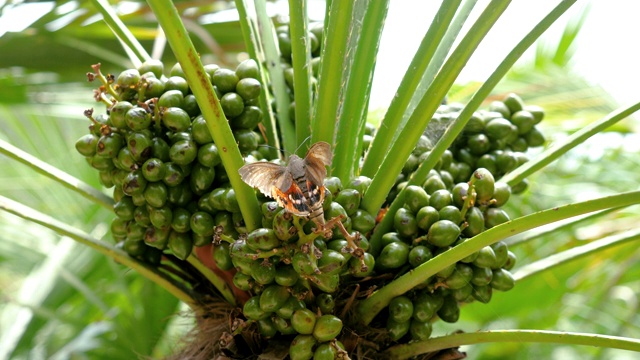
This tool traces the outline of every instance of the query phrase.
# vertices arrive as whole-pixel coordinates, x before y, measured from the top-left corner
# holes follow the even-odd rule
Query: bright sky
[[[639,100],[637,86],[640,82],[640,66],[638,66],[638,53],[639,47],[637,38],[640,33],[640,22],[638,18],[640,2],[618,0],[592,1],[592,7],[585,23],[579,34],[574,61],[574,68],[587,79],[604,87],[623,106]],[[372,108],[386,107],[397,87],[436,11],[440,2],[417,0],[391,0],[386,25],[386,30],[381,41],[373,86],[370,104]],[[462,82],[473,80],[483,81],[519,40],[559,2],[544,0],[533,1],[515,0],[483,41],[458,79]],[[554,42],[558,39],[568,18],[579,12],[588,1],[579,1],[542,37]],[[474,10],[484,8],[488,1],[480,0]]]

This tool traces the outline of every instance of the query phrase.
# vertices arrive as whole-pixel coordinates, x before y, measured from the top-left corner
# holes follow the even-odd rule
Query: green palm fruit
[[[515,280],[511,274],[508,270],[500,269],[493,269],[493,276],[490,285],[492,288],[501,291],[507,291],[512,289],[515,285]]]
[[[236,87],[239,80],[239,78],[235,71],[227,69],[219,69],[214,72],[211,80],[213,85],[214,85],[218,88],[221,93],[227,93],[235,90]]]
[[[359,258],[353,257],[349,260],[349,272],[355,277],[363,278],[368,276],[373,273],[376,261],[374,256],[369,253],[364,253],[363,260],[365,266],[363,267]]]
[[[316,297],[315,302],[318,307],[323,314],[332,314],[335,308],[335,301],[332,295],[326,293],[322,293],[317,296]]]
[[[243,313],[246,318],[252,320],[260,320],[265,319],[269,317],[271,313],[263,311],[260,306],[260,296],[253,296],[244,304],[243,309]]]
[[[290,296],[282,306],[276,310],[276,314],[280,317],[287,320],[291,319],[294,313],[298,310],[306,309],[305,303],[294,296]]]
[[[268,312],[274,312],[284,305],[290,296],[290,294],[287,288],[279,285],[274,284],[268,286],[264,289],[260,295],[260,307],[263,311]]]
[[[431,335],[432,331],[432,327],[431,322],[427,321],[425,322],[421,322],[414,319],[410,323],[409,332],[413,340],[424,340],[428,339]]]
[[[313,336],[320,342],[330,341],[338,336],[342,330],[343,325],[341,319],[333,315],[326,314],[321,316],[316,320],[315,325],[313,329]]]
[[[398,341],[408,333],[410,328],[411,321],[399,322],[389,317],[387,320],[386,326],[390,339],[394,341]]]
[[[190,234],[177,232],[177,231],[172,230],[169,234],[168,245],[169,248],[176,257],[184,261],[191,253],[193,246],[193,242]]]
[[[250,273],[252,277],[258,284],[265,285],[271,284],[275,280],[276,270],[276,266],[271,262],[267,260],[264,261],[259,259],[254,261],[250,265]]]
[[[229,270],[233,268],[233,263],[230,254],[230,244],[226,242],[221,242],[220,244],[214,247],[213,253],[213,257],[217,267],[224,271]]]
[[[291,360],[308,360],[312,359],[314,353],[313,349],[318,341],[311,335],[304,335],[300,334],[295,337],[292,342],[289,349],[289,355]]]
[[[438,210],[433,207],[429,206],[424,206],[417,212],[416,217],[416,221],[419,228],[423,230],[427,230],[436,222],[440,219]]]
[[[314,328],[316,325],[317,318],[314,312],[310,310],[305,308],[306,309],[301,309],[294,312],[291,318],[291,323],[294,329],[300,334],[310,335],[314,332]]]
[[[416,213],[423,207],[429,205],[429,196],[425,190],[425,189],[419,186],[411,185],[404,188],[405,195],[405,205],[412,213]]]
[[[394,215],[394,227],[396,231],[399,235],[403,237],[410,238],[416,235],[418,230],[418,224],[416,218],[413,213],[409,210],[404,208],[400,208]]]
[[[391,242],[385,246],[382,250],[380,254],[376,259],[376,264],[382,269],[393,269],[398,268],[402,266],[407,263],[410,250],[410,246],[403,242]]]
[[[390,318],[397,322],[406,322],[410,320],[413,314],[414,309],[413,302],[406,296],[399,296],[392,299],[388,306],[389,314]]]
[[[430,227],[428,231],[427,241],[431,244],[435,246],[441,247],[445,247],[450,245],[454,243],[458,238],[461,232],[459,226],[452,222],[448,220],[439,220]]]
[[[169,227],[163,228],[158,228],[154,226],[151,226],[146,228],[144,239],[145,244],[151,247],[156,248],[160,250],[164,250],[168,246],[169,236],[171,230]]]
[[[460,309],[456,300],[450,296],[445,297],[442,305],[437,312],[438,316],[445,322],[454,323],[458,321],[460,313]]]
[[[483,286],[474,286],[472,293],[473,298],[481,302],[486,304],[487,303],[491,300],[492,292],[492,287],[489,285],[485,285]]]
[[[420,245],[411,248],[408,257],[409,264],[414,268],[429,260],[433,257],[432,251],[426,246]]]
[[[422,322],[426,322],[430,320],[437,312],[442,306],[444,301],[442,297],[435,294],[421,293],[414,299],[413,304],[413,313],[412,317],[416,320]]]

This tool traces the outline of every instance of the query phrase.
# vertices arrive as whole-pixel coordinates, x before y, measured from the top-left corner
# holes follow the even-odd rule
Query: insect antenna
[[[275,149],[279,154],[280,156],[278,157],[282,160],[289,157],[290,156],[289,152],[284,149],[278,148],[270,145],[264,144],[258,145],[259,149],[261,147]]]
[[[304,139],[296,149],[294,153],[298,153],[298,150],[309,140],[310,140],[311,135],[310,137],[310,135]]]

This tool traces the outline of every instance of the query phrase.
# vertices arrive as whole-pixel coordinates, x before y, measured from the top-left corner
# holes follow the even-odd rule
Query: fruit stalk
[[[182,66],[187,80],[198,103],[214,142],[220,151],[220,157],[236,195],[245,222],[249,231],[258,228],[261,222],[261,214],[260,207],[253,189],[242,181],[237,170],[244,164],[243,159],[218,99],[211,84],[205,74],[204,68],[173,3],[167,0],[151,0],[149,3],[165,33],[175,55]]]
[[[361,175],[372,178],[378,170],[379,166],[388,150],[389,146],[413,95],[418,87],[421,78],[438,46],[442,37],[456,12],[461,0],[443,2],[430,27],[423,39],[399,86],[396,94],[393,98],[382,121],[379,131],[380,136],[374,137],[372,144],[362,166]]]
[[[294,71],[294,82],[295,120],[297,155],[304,156],[306,149],[310,146],[301,146],[304,141],[310,136],[310,123],[312,104],[311,77],[311,54],[309,34],[308,29],[307,0],[289,0],[290,18],[290,31],[292,59],[292,63]]]
[[[4,155],[20,162],[30,167],[37,172],[50,178],[68,188],[78,193],[91,201],[100,205],[112,211],[114,202],[113,199],[91,186],[54,167],[0,139],[0,153]]]
[[[350,65],[349,77],[345,91],[348,96],[348,101],[345,101],[337,124],[335,154],[333,160],[334,175],[346,183],[354,176],[360,164],[359,158],[353,156],[362,145],[358,144],[362,141],[362,133],[364,129],[375,62],[370,60],[376,58],[382,31],[388,8],[388,0],[374,1],[366,8],[358,38],[356,50]]]
[[[435,111],[460,72],[478,45],[510,3],[510,1],[492,1],[487,7],[453,53],[427,91],[408,121],[412,126],[403,128],[379,167],[385,171],[376,173],[369,191],[364,195],[362,207],[370,213],[378,212],[402,167],[422,133],[414,129],[425,129]]]
[[[337,1],[332,3],[329,12],[328,25],[324,38],[326,42],[322,50],[322,57],[319,80],[319,93],[315,104],[311,127],[311,142],[325,141],[333,146],[335,128],[341,99],[340,95],[343,84],[345,67],[344,66],[348,37],[340,34],[348,34],[352,25],[354,1]]]
[[[216,288],[227,302],[232,305],[236,305],[236,300],[232,290],[230,289],[228,284],[220,277],[213,272],[212,270],[205,266],[202,262],[196,255],[192,253],[186,260],[193,266],[209,280]]]
[[[239,16],[239,20],[245,42],[250,58],[255,59],[260,70],[260,81],[263,85],[268,83],[268,72],[265,67],[267,55],[265,50],[262,45],[265,42],[261,39],[261,35],[258,31],[257,19],[249,16],[247,9],[247,5],[245,0],[238,0],[236,4]],[[276,119],[274,112],[271,106],[272,96],[267,90],[260,94],[260,107],[267,117],[262,122],[265,128],[267,143],[274,148],[269,149],[269,157],[274,158],[278,157],[277,150],[281,148],[279,136],[277,132]]]
[[[271,85],[273,89],[280,136],[284,150],[290,154],[294,153],[296,149],[296,130],[289,116],[289,112],[290,102],[284,76],[282,72],[280,53],[278,50],[277,44],[273,34],[273,27],[271,19],[267,13],[265,0],[258,0],[254,2],[256,10],[259,32],[266,59],[266,65],[269,72],[269,77]],[[241,0],[237,0],[236,2],[241,2]]]

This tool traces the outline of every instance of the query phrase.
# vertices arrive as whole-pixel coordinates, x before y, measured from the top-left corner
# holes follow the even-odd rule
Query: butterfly
[[[325,196],[325,188],[323,183],[327,173],[326,167],[331,165],[333,155],[329,144],[325,142],[317,142],[310,147],[305,157],[301,158],[295,154],[290,157],[288,164],[284,166],[269,162],[256,162],[244,165],[239,170],[240,177],[244,182],[257,189],[263,194],[276,200],[277,204],[293,215],[305,217],[314,222],[321,230],[325,228],[324,210],[322,206]]]

